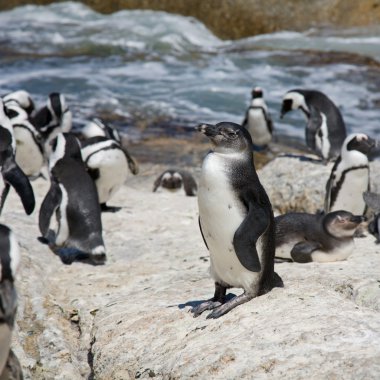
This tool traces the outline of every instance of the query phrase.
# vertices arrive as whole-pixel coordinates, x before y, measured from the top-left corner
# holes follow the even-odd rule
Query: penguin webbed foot
[[[106,254],[94,255],[90,253],[84,252],[76,248],[63,247],[57,248],[56,246],[54,250],[53,248],[54,253],[58,255],[63,263],[67,265],[71,265],[74,261],[85,263],[96,266],[97,265],[104,265],[106,261]]]
[[[213,301],[213,299],[203,302],[197,306],[193,307],[190,311],[193,315],[194,318],[200,316],[204,311],[208,310],[212,310],[222,305],[222,303],[218,301]]]
[[[100,204],[101,212],[110,212],[114,213],[119,211],[123,208],[121,207],[113,206],[109,206],[105,203],[101,203],[103,204]]]
[[[232,299],[228,301],[220,306],[216,307],[211,313],[207,315],[206,319],[216,319],[224,315],[236,307],[251,300],[255,296],[248,294],[244,293],[238,296],[236,296]]]

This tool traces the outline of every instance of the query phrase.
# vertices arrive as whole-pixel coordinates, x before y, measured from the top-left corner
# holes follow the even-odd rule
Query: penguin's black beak
[[[200,124],[196,129],[208,137],[213,137],[217,135],[218,133],[215,125],[207,124]]]
[[[360,215],[354,215],[350,217],[350,221],[356,224],[359,224],[363,222],[367,221],[367,217]]]

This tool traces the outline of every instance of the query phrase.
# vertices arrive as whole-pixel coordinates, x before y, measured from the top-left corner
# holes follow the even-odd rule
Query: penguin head
[[[86,124],[82,130],[82,133],[85,138],[89,138],[97,136],[103,136],[109,139],[112,139],[119,143],[121,143],[121,138],[117,130],[113,127],[107,124],[100,119],[98,118],[93,118],[90,122]]]
[[[259,98],[263,98],[263,92],[262,88],[258,87],[255,87],[252,91],[251,93],[252,97],[252,99]]]
[[[68,111],[68,108],[64,95],[57,92],[52,92],[54,93],[50,93],[48,99],[47,103],[47,107],[49,110],[53,119],[55,120],[55,122],[59,123],[62,118],[63,114]]]
[[[182,184],[182,176],[177,172],[171,172],[167,171],[162,177],[161,181],[161,185],[162,187],[167,189],[174,190],[181,188]]]
[[[329,213],[324,216],[323,224],[327,232],[331,235],[337,238],[342,238],[353,237],[354,234],[359,225],[367,220],[365,216],[359,215],[354,215],[348,211],[340,210]]]
[[[82,161],[80,142],[73,134],[67,133],[59,133],[51,142],[52,150],[49,157],[49,170],[52,170],[55,165],[58,161],[62,159],[69,158],[77,160]]]
[[[206,135],[211,141],[215,148],[215,152],[222,153],[231,153],[242,152],[246,150],[250,151],[252,144],[252,140],[249,133],[246,129],[235,123],[229,122],[222,122],[215,125],[207,124],[202,124],[197,127],[198,131]]]
[[[8,94],[3,97],[5,103],[8,104],[8,102],[14,102],[16,103],[21,107],[29,114],[30,114],[34,111],[35,107],[33,100],[32,100],[30,95],[27,91],[23,90],[18,90]]]
[[[355,133],[357,134],[352,134],[346,137],[345,141],[343,142],[342,151],[342,155],[347,152],[357,151],[365,155],[369,154],[372,148],[376,147],[376,141],[365,134],[359,133]]]
[[[304,113],[308,114],[309,112],[309,107],[307,106],[305,98],[303,94],[297,90],[292,90],[288,92],[287,92],[283,98],[280,118],[282,119],[287,112],[298,109],[300,108]]]

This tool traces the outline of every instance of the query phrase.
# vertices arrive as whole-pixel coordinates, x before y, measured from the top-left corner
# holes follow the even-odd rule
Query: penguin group
[[[338,107],[324,94],[318,90],[295,89],[288,91],[282,99],[281,118],[291,111],[300,109],[306,117],[305,137],[307,149],[317,155],[322,164],[334,163],[326,185],[325,204],[318,214],[295,212],[274,216],[270,198],[264,188],[256,171],[253,154],[269,150],[276,132],[270,110],[264,99],[264,90],[255,86],[251,93],[251,99],[241,125],[233,122],[201,123],[195,129],[208,139],[212,147],[203,160],[198,183],[190,171],[183,168],[170,168],[158,174],[153,184],[153,191],[158,196],[161,191],[177,192],[182,189],[186,196],[197,197],[200,234],[210,255],[210,273],[215,285],[213,297],[192,307],[191,312],[195,318],[209,310],[208,318],[219,318],[238,306],[285,285],[275,270],[276,260],[283,260],[300,263],[340,261],[346,259],[354,252],[354,235],[366,220],[367,208],[376,213],[369,224],[369,230],[379,241],[380,195],[370,192],[369,179],[369,155],[378,142],[363,133],[347,134],[342,115]],[[5,204],[8,192],[12,186],[20,198],[25,213],[29,215],[36,209],[32,182],[41,177],[51,183],[40,206],[38,215],[39,241],[47,246],[68,266],[76,261],[103,266],[108,260],[103,236],[102,212],[118,212],[122,207],[109,204],[115,193],[120,191],[130,174],[139,174],[139,165],[126,147],[117,129],[97,117],[93,118],[76,133],[72,132],[73,116],[63,93],[55,92],[49,94],[45,104],[39,109],[26,91],[20,90],[0,97],[0,161],[1,165],[0,214]],[[1,326],[0,371],[17,371],[17,360],[10,349],[10,339],[17,309],[17,299],[14,284],[20,257],[16,239],[10,228],[0,224],[0,274]],[[228,288],[242,288],[242,294],[230,298],[226,296]]]

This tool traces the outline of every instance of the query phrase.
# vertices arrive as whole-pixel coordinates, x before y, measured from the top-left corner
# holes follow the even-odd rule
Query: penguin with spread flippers
[[[11,338],[16,316],[17,308],[17,298],[16,289],[14,284],[20,261],[20,256],[18,244],[12,231],[6,226],[0,223],[0,379],[23,379],[22,370],[19,361],[10,348],[11,344]]]
[[[211,141],[213,148],[204,159],[198,189],[199,223],[202,236],[210,254],[211,264],[210,272],[215,282],[215,293],[212,299],[202,303],[191,310],[195,317],[207,310],[213,310],[206,318],[217,318],[225,314],[237,306],[246,302],[257,296],[267,293],[274,287],[283,285],[281,278],[274,272],[275,238],[273,211],[268,197],[258,178],[252,158],[252,140],[246,129],[234,123],[223,122],[215,125],[203,124],[198,127],[199,131],[207,136]],[[244,293],[226,301],[226,290],[231,287],[242,288]]]
[[[362,222],[365,221],[365,217],[361,215],[354,215],[348,211],[339,210],[327,214],[289,213],[275,217],[276,233],[276,258],[289,260],[300,263],[315,262],[328,262],[344,260],[351,255],[354,249],[354,236],[357,229]]]
[[[60,256],[61,260],[66,264],[70,264],[74,261],[84,261],[94,264],[103,264],[106,259],[106,254],[102,234],[101,216],[97,191],[94,183],[87,171],[82,159],[79,140],[73,134],[59,134],[52,142],[52,152],[49,158],[49,170],[51,178],[50,188],[41,205],[39,216],[39,228],[42,235],[39,239],[41,242],[49,244],[53,251]],[[49,229],[54,213],[56,217],[58,226],[56,233]]]
[[[264,99],[263,94],[263,90],[259,87],[255,87],[252,92],[252,98],[251,103],[246,112],[244,122],[243,120],[242,126],[247,129],[251,136],[253,143],[254,148],[256,147],[257,149],[264,148],[270,143],[272,139],[273,129],[273,122],[267,106]]]
[[[380,242],[380,194],[375,193],[371,192],[367,192],[363,193],[363,198],[366,204],[374,213],[373,217],[368,226],[368,230],[372,235],[376,237],[376,243],[379,244]]]
[[[326,162],[339,155],[343,143],[347,135],[344,121],[340,111],[330,98],[323,93],[315,90],[293,89],[285,94],[283,98],[281,112],[281,119],[288,111],[299,109],[305,114],[307,120],[306,131],[306,145]]]
[[[138,174],[139,168],[136,160],[130,154],[126,148],[122,144],[117,130],[97,120],[102,126],[101,128],[97,123],[98,128],[93,127],[92,132],[97,133],[106,132],[102,135],[94,136],[83,141],[81,151],[83,160],[91,177],[95,182],[98,193],[100,205],[103,212],[117,212],[121,207],[108,206],[107,203],[118,190],[120,189],[127,179],[130,171],[134,175]]]
[[[376,141],[364,134],[358,133],[354,134],[350,134],[345,140],[342,146],[340,156],[336,159],[326,186],[325,205],[324,209],[326,213],[338,210],[345,210],[357,215],[363,215],[366,210],[366,204],[362,195],[364,192],[369,191],[369,168],[368,155],[376,145]]]
[[[0,180],[0,215],[4,206],[6,198],[11,186],[15,189],[21,200],[25,211],[28,215],[33,212],[35,205],[35,199],[33,190],[27,177],[22,170],[17,164],[15,160],[16,145],[16,141],[14,137],[13,130],[11,122],[6,114],[6,110],[1,99],[0,100],[0,169],[1,173]]]
[[[177,191],[183,188],[187,196],[195,196],[197,192],[197,185],[195,180],[192,175],[188,171],[184,170],[168,169],[163,172],[158,176],[154,182],[153,192],[156,192],[158,188],[162,188],[171,191]]]

